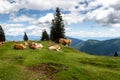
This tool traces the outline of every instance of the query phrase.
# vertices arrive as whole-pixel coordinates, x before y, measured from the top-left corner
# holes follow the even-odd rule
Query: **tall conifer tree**
[[[45,40],[49,40],[49,36],[46,30],[43,30],[41,39],[42,41]]]
[[[114,57],[118,57],[118,53],[116,51],[114,54]]]
[[[55,16],[53,20],[52,21],[51,25],[50,38],[51,40],[58,43],[59,38],[65,38],[65,31],[64,26],[64,22],[61,15],[60,10],[57,6]]]
[[[24,33],[24,38],[23,36],[24,41],[28,41],[28,37],[25,31]]]
[[[3,31],[1,24],[0,27],[0,41],[5,41],[6,40],[4,30]]]

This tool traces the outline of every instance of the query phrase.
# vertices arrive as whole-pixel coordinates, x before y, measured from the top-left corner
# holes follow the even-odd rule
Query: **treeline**
[[[51,24],[50,30],[50,34],[49,36],[46,30],[43,30],[42,33],[41,39],[42,41],[45,40],[51,40],[58,43],[59,38],[65,38],[65,34],[64,21],[62,18],[61,13],[59,8],[57,6],[56,11],[54,17],[54,19],[52,19]],[[6,39],[4,31],[2,28],[1,24],[0,27],[0,41],[5,41]],[[29,39],[26,32],[24,32],[23,40],[25,41],[29,40]]]

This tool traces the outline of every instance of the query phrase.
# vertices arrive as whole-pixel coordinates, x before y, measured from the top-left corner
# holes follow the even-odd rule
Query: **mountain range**
[[[78,44],[79,43],[83,42],[84,41],[76,38],[68,37],[67,35],[67,38],[72,40],[71,47],[72,47]]]
[[[73,46],[72,47],[80,51],[87,52],[85,53],[96,55],[102,55],[113,56],[115,52],[119,52],[120,50],[120,38],[115,38],[117,39],[111,39],[102,41],[96,40],[89,40],[81,42]]]

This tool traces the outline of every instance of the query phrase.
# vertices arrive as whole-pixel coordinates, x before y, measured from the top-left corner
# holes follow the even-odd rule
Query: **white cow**
[[[61,47],[58,45],[52,45],[54,46],[49,46],[49,50],[53,50],[60,51]]]

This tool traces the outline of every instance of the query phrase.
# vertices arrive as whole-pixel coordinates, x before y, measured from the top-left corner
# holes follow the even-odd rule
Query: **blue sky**
[[[41,36],[42,30],[45,29],[46,29],[49,34],[51,23],[51,21],[54,17],[56,7],[59,7],[61,11],[62,16],[64,20],[66,35],[67,36],[68,36],[81,39],[82,38],[90,38],[97,37],[95,38],[108,37],[119,37],[120,35],[120,1],[118,0],[0,0],[0,25],[2,25],[6,35],[13,35],[11,36],[23,35],[25,31],[28,35],[37,36]]]

